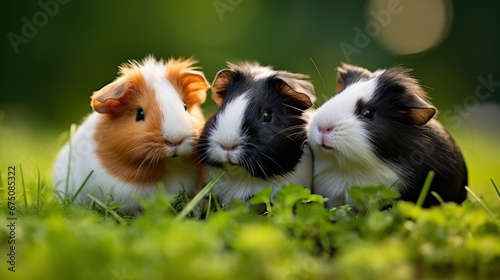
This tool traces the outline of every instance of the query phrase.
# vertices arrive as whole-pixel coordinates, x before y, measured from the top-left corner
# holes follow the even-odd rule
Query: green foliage
[[[379,210],[373,205],[385,205],[378,202],[396,198],[394,191],[382,186],[354,188],[351,193],[354,199],[365,203],[354,209],[348,205],[327,210],[323,205],[326,199],[296,185],[286,185],[275,195],[271,204],[270,189],[266,189],[252,199],[253,204],[266,204],[267,213],[263,215],[252,212],[245,204],[235,203],[231,209],[213,212],[204,220],[179,215],[179,208],[190,204],[182,194],[176,199],[160,194],[141,202],[145,210],[137,217],[120,217],[104,202],[96,200],[98,207],[86,209],[76,206],[65,207],[47,199],[52,193],[46,190],[39,193],[42,204],[39,210],[36,202],[18,206],[18,227],[16,231],[17,266],[15,274],[5,269],[0,270],[0,279],[31,279],[35,273],[38,279],[328,279],[398,279],[431,278],[489,278],[500,275],[500,221],[498,216],[492,217],[479,205],[470,201],[461,206],[451,203],[425,210],[413,203],[395,202],[389,210]],[[6,244],[10,232],[3,226],[0,230],[0,243]],[[8,215],[3,210],[0,219],[6,221]]]
[[[266,189],[254,196],[249,205],[235,201],[230,209],[222,210],[207,188],[208,198],[188,200],[184,192],[174,199],[159,192],[150,199],[140,201],[144,211],[134,218],[118,214],[119,206],[112,200],[95,200],[91,209],[74,204],[60,204],[49,182],[50,163],[43,160],[56,153],[49,143],[57,144],[52,137],[25,137],[17,138],[7,137],[1,142],[0,199],[0,219],[4,224],[0,229],[0,279],[290,279],[496,279],[500,274],[500,198],[490,177],[497,175],[478,173],[476,164],[469,164],[472,168],[472,178],[485,177],[488,185],[471,184],[469,199],[461,206],[451,203],[425,210],[414,204],[396,201],[397,193],[385,186],[353,187],[350,193],[357,207],[346,205],[330,209],[323,206],[326,199],[296,185],[286,185],[271,199],[271,188]],[[7,225],[7,164],[15,165],[18,169],[16,204],[16,273],[6,270],[10,231]],[[31,156],[16,156],[14,147],[24,146]],[[494,156],[490,165],[482,168],[489,172],[498,164]],[[46,149],[40,149],[31,142],[46,143]],[[8,130],[0,130],[0,135],[8,134]],[[480,162],[470,156],[471,163]]]

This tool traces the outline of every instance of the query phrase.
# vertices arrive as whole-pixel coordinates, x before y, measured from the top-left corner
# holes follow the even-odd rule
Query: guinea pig
[[[312,182],[312,154],[308,145],[306,128],[312,105],[315,101],[314,86],[306,80],[309,76],[283,71],[275,71],[270,67],[264,67],[257,63],[243,62],[238,64],[227,63],[229,68],[219,71],[212,84],[212,98],[220,107],[216,113],[208,119],[201,134],[197,148],[200,159],[203,164],[204,184],[208,182],[223,170],[228,171],[213,187],[212,192],[222,206],[227,205],[232,199],[239,199],[247,202],[256,193],[266,187],[272,186],[272,194],[276,193],[284,184],[298,184],[310,189]]]
[[[94,93],[91,98],[91,105],[94,111],[83,122],[59,153],[56,159],[53,175],[54,186],[63,198],[73,198],[89,174],[93,172],[77,197],[77,201],[86,204],[90,203],[89,193],[103,201],[114,200],[120,207],[119,211],[123,213],[134,214],[140,210],[135,198],[140,197],[146,198],[158,190],[159,184],[163,183],[166,192],[176,196],[183,187],[188,195],[193,193],[200,182],[201,172],[195,164],[195,145],[205,122],[200,106],[206,99],[206,91],[209,85],[202,72],[195,70],[195,59],[170,59],[166,62],[147,55],[141,62],[131,61],[119,67],[119,75],[115,80]]]
[[[429,101],[426,93],[415,79],[409,75],[409,71],[398,67],[372,72],[359,67],[344,64],[338,68],[337,94],[318,108],[310,123],[308,138],[314,157],[314,168],[313,191],[330,199],[327,205],[331,207],[352,202],[348,194],[348,189],[353,186],[383,185],[392,186],[399,192],[401,200],[416,202],[420,194],[429,171],[435,171],[435,176],[423,205],[429,207],[440,203],[429,192],[434,191],[445,201],[462,202],[466,199],[467,169],[461,151],[450,135],[434,117],[437,110]]]

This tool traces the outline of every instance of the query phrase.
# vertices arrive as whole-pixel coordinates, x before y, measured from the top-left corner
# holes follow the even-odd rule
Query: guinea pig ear
[[[286,72],[278,72],[276,76],[280,89],[283,94],[291,96],[294,99],[302,101],[309,109],[313,104],[316,100],[315,92],[314,87],[309,81],[304,80],[310,76],[301,74],[297,74]]]
[[[188,106],[191,104],[201,104],[205,102],[206,98],[206,91],[210,86],[203,73],[199,71],[191,70],[193,71],[187,71],[181,74],[181,82],[184,89],[185,95],[184,99]]]
[[[224,69],[220,71],[219,71],[216,76],[212,84],[212,98],[215,102],[217,104],[220,106],[224,100],[225,97],[229,86],[234,80],[237,74],[234,70],[230,69]]]
[[[203,73],[203,72],[195,70],[193,66],[197,61],[191,58],[189,59],[172,59],[168,59],[166,77],[173,85],[179,93],[183,95],[183,100],[189,108],[191,105],[204,103],[206,99],[206,90],[210,87]]]
[[[420,97],[416,95],[412,95],[403,103],[408,109],[407,113],[411,118],[414,124],[420,126],[424,125],[433,118],[436,113],[436,108]]]
[[[124,98],[128,90],[126,83],[122,79],[118,79],[105,86],[99,90],[94,92],[91,98],[91,105],[96,112],[104,114],[110,114],[117,115],[128,109],[125,102]]]
[[[366,69],[361,67],[356,66],[344,63],[337,69],[337,82],[336,93],[339,93],[345,89],[349,85],[357,82],[362,79],[369,79],[372,73]]]

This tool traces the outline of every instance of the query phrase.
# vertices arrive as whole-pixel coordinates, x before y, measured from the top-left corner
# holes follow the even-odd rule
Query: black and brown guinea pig
[[[219,71],[212,84],[212,98],[220,107],[216,113],[208,119],[201,134],[197,149],[204,168],[204,184],[208,182],[223,170],[228,171],[214,186],[212,192],[221,204],[225,205],[233,199],[247,201],[257,192],[271,185],[274,195],[282,185],[294,183],[310,188],[312,181],[312,155],[307,142],[307,126],[311,108],[315,100],[313,85],[307,81],[307,75],[273,70],[269,67],[263,67],[256,63],[244,62],[238,64],[227,63],[229,68]]]
[[[353,186],[365,186],[382,184],[395,187],[402,200],[416,202],[422,189],[429,171],[435,171],[435,176],[425,201],[423,206],[428,207],[440,203],[430,192],[434,191],[445,201],[462,202],[466,199],[467,171],[463,156],[456,143],[439,122],[434,119],[437,110],[428,100],[427,95],[417,81],[408,74],[409,71],[398,67],[372,72],[360,67],[343,64],[338,70],[337,94],[318,108],[311,120],[309,130],[309,141],[314,157],[314,168],[313,191],[331,199],[326,205],[331,207],[352,202],[348,194],[348,189]]]

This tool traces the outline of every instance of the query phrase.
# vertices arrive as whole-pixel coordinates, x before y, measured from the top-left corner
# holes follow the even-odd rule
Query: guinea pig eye
[[[184,110],[187,111],[187,106],[184,102],[183,106],[184,104]]]
[[[139,108],[136,115],[136,122],[143,121],[145,120],[145,113],[143,109],[141,108]]]
[[[372,119],[374,115],[374,111],[370,109],[364,109],[364,112],[363,110],[362,114],[364,118]]]
[[[272,112],[267,110],[266,110],[263,115],[263,122],[267,122],[265,123],[271,122],[272,118]]]

